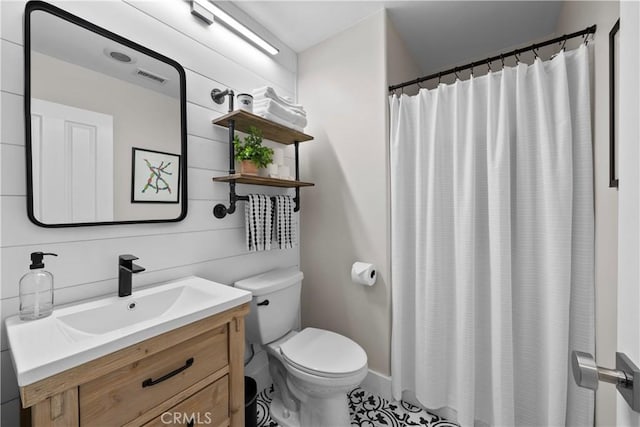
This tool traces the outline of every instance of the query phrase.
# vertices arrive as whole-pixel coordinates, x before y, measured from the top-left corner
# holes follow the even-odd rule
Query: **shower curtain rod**
[[[425,76],[398,84],[389,86],[389,91],[391,92],[404,87],[416,84],[418,85],[422,82],[447,75],[452,74],[456,74],[461,71],[468,69],[472,69],[477,66],[485,64],[491,69],[491,62],[499,60],[503,61],[506,57],[514,56],[517,58],[519,54],[530,51],[534,51],[539,48],[557,43],[566,42],[566,40],[577,37],[585,36],[585,41],[587,35],[596,33],[596,25],[593,25],[583,30],[538,43],[533,44],[527,47],[518,49],[478,61],[475,61],[465,65],[456,67],[443,71]],[[564,48],[564,44],[561,46]]]

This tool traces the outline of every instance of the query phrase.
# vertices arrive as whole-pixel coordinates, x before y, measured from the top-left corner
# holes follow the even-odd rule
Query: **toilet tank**
[[[246,335],[249,342],[254,343],[267,344],[280,338],[295,328],[299,317],[301,285],[303,274],[297,267],[279,268],[235,282],[235,287],[252,292],[251,310],[247,318]]]

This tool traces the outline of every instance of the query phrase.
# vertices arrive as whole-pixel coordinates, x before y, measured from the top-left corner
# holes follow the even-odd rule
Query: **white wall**
[[[177,1],[115,1],[53,2],[61,7],[94,23],[159,52],[181,63],[186,70],[187,77],[189,212],[187,218],[179,223],[47,229],[29,223],[26,212],[23,100],[23,46],[22,25],[24,5],[21,1],[1,2],[1,71],[0,92],[2,120],[0,134],[1,183],[0,192],[0,290],[2,319],[18,313],[18,279],[28,268],[29,253],[38,250],[59,253],[59,257],[49,261],[46,266],[55,276],[55,304],[63,304],[99,295],[115,293],[117,288],[117,254],[134,253],[148,270],[134,277],[135,287],[194,274],[225,283],[275,267],[298,265],[298,249],[248,255],[244,248],[243,209],[222,220],[215,219],[210,212],[217,202],[227,202],[228,186],[210,181],[213,176],[224,175],[228,166],[226,138],[228,131],[211,125],[211,119],[226,112],[226,105],[219,106],[211,101],[209,94],[214,87],[230,87],[238,92],[247,91],[259,86],[270,85],[284,95],[295,97],[296,65],[295,53],[273,39],[282,52],[274,58],[262,53],[219,26],[206,27],[189,14],[189,3]],[[3,325],[0,346],[2,426],[18,425],[18,393]],[[275,193],[283,191],[262,187],[239,186],[238,191]]]
[[[390,287],[389,272],[387,140],[385,113],[386,99],[385,12],[381,11],[343,32],[299,54],[298,100],[306,107],[309,119],[308,132],[317,139],[301,147],[301,166],[305,179],[320,184],[308,191],[309,197],[302,205],[301,234],[304,245],[301,249],[301,265],[305,275],[302,294],[302,326],[313,326],[332,330],[354,339],[367,351],[370,369],[389,375],[390,321]],[[372,288],[351,283],[350,270],[354,261],[371,262],[377,264],[378,280]]]
[[[620,5],[620,66],[618,74],[621,91],[618,101],[620,114],[619,125],[619,151],[620,155],[619,174],[620,183],[619,204],[619,260],[617,350],[625,354],[637,365],[640,361],[640,294],[640,171],[638,167],[640,163],[640,148],[638,144],[640,137],[640,85],[637,78],[640,73],[640,2],[622,1]],[[640,425],[640,413],[633,411],[622,397],[617,395],[616,425],[622,427],[635,427]]]
[[[608,35],[619,16],[619,3],[615,1],[571,1],[564,3],[557,25],[556,31],[558,35],[574,32],[595,24],[598,28],[592,44],[591,59],[592,85],[591,89],[594,166],[595,212],[595,276],[596,308],[596,361],[602,366],[615,367],[616,338],[617,260],[618,190],[609,187],[609,52]],[[596,395],[596,426],[616,426],[615,401],[617,392],[614,385],[601,382]],[[567,47],[571,48],[582,41],[578,39],[567,43]]]
[[[386,30],[386,56],[387,78],[387,83],[385,87],[396,84],[415,79],[423,75],[420,68],[411,55],[405,43],[393,25],[391,20],[387,17]],[[411,95],[417,94],[419,89],[418,85],[412,85],[403,89],[404,93]]]

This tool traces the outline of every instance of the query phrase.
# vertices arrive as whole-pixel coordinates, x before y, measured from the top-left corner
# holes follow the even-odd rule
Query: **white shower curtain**
[[[390,134],[392,221],[392,386],[395,399],[410,390],[426,408],[454,410],[461,425],[524,426],[593,426],[594,392],[578,388],[571,377],[569,356],[572,349],[594,353],[594,228],[588,49],[584,45],[577,50],[559,53],[553,60],[518,66],[431,90],[422,89],[417,96],[390,97],[391,125]]]

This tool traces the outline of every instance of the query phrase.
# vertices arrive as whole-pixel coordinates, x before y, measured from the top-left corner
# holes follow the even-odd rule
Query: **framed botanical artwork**
[[[618,147],[617,140],[618,137],[617,132],[619,116],[617,112],[616,102],[619,91],[618,83],[616,79],[616,73],[619,68],[619,40],[618,33],[620,25],[619,18],[609,33],[609,111],[610,120],[609,124],[610,136],[609,152],[610,160],[609,188],[618,188],[619,183],[616,164],[618,155],[617,148]]]
[[[180,155],[132,147],[132,180],[131,203],[179,203],[180,194]]]

